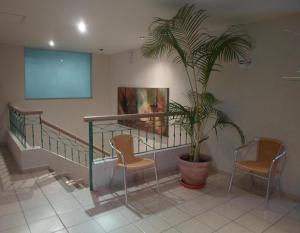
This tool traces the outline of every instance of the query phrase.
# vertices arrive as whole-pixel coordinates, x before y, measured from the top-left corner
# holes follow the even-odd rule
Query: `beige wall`
[[[226,70],[220,74],[212,81],[210,90],[217,94],[218,97],[224,101],[224,107],[230,115],[243,129],[248,139],[258,136],[272,137],[280,139],[285,143],[288,151],[287,157],[287,161],[283,175],[283,187],[286,192],[296,195],[300,198],[300,185],[299,181],[300,173],[300,159],[299,155],[300,149],[300,125],[299,121],[300,117],[300,110],[299,106],[300,94],[300,82],[294,82],[281,79],[282,76],[291,76],[300,75],[297,71],[300,70],[300,37],[286,31],[287,29],[295,32],[299,32],[300,14],[291,16],[254,24],[247,26],[249,32],[255,40],[255,47],[252,53],[252,65],[247,68],[242,68],[238,65],[227,66]],[[218,144],[210,143],[211,150],[215,151],[219,167],[227,170],[230,166],[230,158],[232,150],[233,140],[228,138],[226,133],[220,139]]]
[[[252,53],[252,65],[246,68],[240,67],[237,63],[226,65],[226,69],[212,78],[208,89],[224,102],[222,107],[243,129],[247,139],[257,136],[273,137],[283,140],[288,149],[288,158],[283,176],[283,187],[285,191],[300,197],[300,186],[299,182],[300,172],[300,159],[299,155],[300,148],[299,133],[300,127],[299,123],[300,115],[299,103],[300,97],[300,82],[289,82],[279,78],[284,75],[297,75],[296,71],[300,69],[300,37],[285,30],[293,30],[299,33],[299,27],[300,15],[293,16],[247,25],[248,30],[255,40],[255,47]],[[46,118],[80,135],[87,136],[87,127],[82,121],[82,116],[90,114],[103,114],[116,113],[117,107],[117,87],[121,86],[152,87],[170,87],[170,99],[182,102],[186,102],[185,91],[188,87],[183,70],[179,64],[173,64],[167,59],[163,59],[154,61],[143,58],[139,50],[133,52],[133,56],[128,53],[123,53],[107,57],[94,54],[93,75],[93,99],[85,100],[58,100],[24,101],[23,84],[23,47],[0,45],[0,122],[1,132],[3,132],[1,120],[6,115],[5,108],[5,102],[10,101],[22,107],[37,108],[44,110]],[[233,130],[228,130],[218,136],[218,141],[213,135],[206,145],[206,151],[213,156],[216,164],[221,169],[230,171],[232,161],[232,156],[234,148],[239,145],[239,139]]]
[[[223,103],[222,107],[231,117],[237,123],[241,126],[248,140],[256,136],[274,137],[283,140],[288,150],[288,157],[283,178],[283,187],[286,192],[300,197],[300,186],[299,182],[300,172],[300,159],[299,155],[300,147],[300,122],[300,110],[299,106],[300,94],[300,82],[289,82],[279,78],[284,75],[296,75],[296,71],[300,69],[300,37],[286,31],[286,29],[299,31],[300,14],[293,16],[247,25],[247,29],[255,41],[255,47],[251,54],[253,62],[250,67],[242,67],[236,63],[227,65],[224,71],[213,76],[209,84],[209,91],[213,92]],[[186,101],[184,94],[186,88],[188,88],[184,73],[179,64],[172,64],[167,58],[154,61],[143,58],[140,51],[135,51],[132,57],[129,52],[115,55],[110,58],[113,100],[116,104],[117,86],[169,87],[171,99],[182,102]],[[230,171],[232,163],[233,149],[241,143],[236,133],[229,129],[218,135],[218,141],[213,134],[206,146],[206,152],[212,155],[218,168]]]
[[[82,117],[86,115],[95,115],[110,114],[112,111],[111,93],[110,89],[111,89],[109,78],[110,78],[108,62],[108,58],[101,55],[93,55],[92,73],[93,89],[93,99],[74,99],[36,100],[24,100],[24,60],[23,47],[4,45],[0,45],[0,128],[0,141],[3,142],[8,120],[7,119],[8,114],[6,104],[10,102],[22,108],[29,109],[40,109],[44,111],[43,117],[48,120],[71,131],[84,137],[87,137],[87,125],[83,122]]]

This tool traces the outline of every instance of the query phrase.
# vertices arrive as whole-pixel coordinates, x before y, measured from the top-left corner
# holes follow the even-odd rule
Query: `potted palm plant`
[[[207,32],[203,26],[203,24],[207,18],[205,10],[198,9],[193,5],[187,4],[180,8],[174,17],[169,19],[155,18],[150,26],[149,33],[142,47],[143,55],[149,58],[157,58],[166,54],[174,57],[174,62],[182,64],[186,72],[186,77],[190,88],[187,94],[189,101],[189,105],[184,105],[178,102],[170,101],[168,111],[172,114],[176,114],[175,119],[175,124],[180,124],[187,132],[191,140],[191,148],[189,154],[180,156],[179,159],[179,166],[182,178],[182,183],[186,186],[192,188],[200,188],[204,186],[208,173],[210,159],[202,153],[203,144],[209,137],[211,132],[217,132],[227,126],[230,126],[237,130],[243,144],[244,142],[244,136],[242,131],[239,126],[232,121],[224,112],[216,107],[220,102],[213,94],[208,91],[208,84],[212,73],[222,70],[222,64],[245,58],[248,52],[251,48],[251,39],[244,31],[242,26],[235,25],[230,27],[222,33],[218,35],[213,35]]]

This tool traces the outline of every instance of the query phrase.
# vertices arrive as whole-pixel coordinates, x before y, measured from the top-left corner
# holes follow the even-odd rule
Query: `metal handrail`
[[[147,113],[127,114],[113,115],[95,116],[87,116],[83,117],[83,120],[86,122],[107,121],[114,120],[122,120],[135,119],[151,117],[155,117],[172,116],[180,115],[176,113],[156,112],[153,112],[151,113]]]
[[[30,115],[39,115],[43,114],[43,111],[41,110],[25,110],[13,105],[9,103],[8,104],[8,108],[17,112],[21,115],[25,115],[23,116]]]
[[[81,138],[80,138],[68,131],[50,122],[43,119],[41,119],[41,124],[44,124],[49,127],[59,132],[60,133],[62,133],[75,140],[87,146],[89,146],[89,143],[85,140]],[[96,146],[94,146],[94,148],[95,150],[104,154],[108,156],[110,156],[110,153]]]

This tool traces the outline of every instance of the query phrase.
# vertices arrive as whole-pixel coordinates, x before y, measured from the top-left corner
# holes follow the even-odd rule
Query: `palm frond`
[[[207,85],[211,72],[215,71],[219,71],[222,66],[216,62],[230,62],[236,60],[240,58],[244,58],[251,48],[252,47],[251,38],[244,31],[242,25],[235,25],[230,27],[223,33],[219,36],[212,37],[207,43],[202,45],[196,52],[196,62],[200,76],[199,81],[205,86]]]
[[[216,120],[213,127],[215,130],[216,134],[218,133],[218,129],[223,129],[226,127],[230,126],[237,130],[238,133],[240,137],[242,145],[243,144],[245,143],[245,137],[241,128],[230,119],[223,111],[216,109],[215,108],[214,113],[216,116]]]
[[[194,62],[194,54],[201,44],[204,44],[210,37],[201,27],[202,23],[206,20],[205,10],[197,10],[194,5],[186,4],[184,7],[180,8],[176,15],[173,18],[169,19],[156,18],[152,23],[150,27],[150,31],[145,43],[142,48],[144,56],[149,57],[158,57],[166,53],[170,55],[172,52],[176,51],[178,55],[174,60],[178,63],[182,62],[186,66],[193,66]]]
[[[182,126],[190,136],[193,134],[193,129],[194,125],[196,122],[195,113],[194,109],[188,106],[185,106],[181,104],[174,101],[171,101],[168,106],[168,110],[167,113],[174,117],[174,124]]]

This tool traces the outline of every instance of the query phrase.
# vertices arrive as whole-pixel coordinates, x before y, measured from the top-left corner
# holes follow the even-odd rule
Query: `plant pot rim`
[[[183,161],[187,163],[194,163],[192,164],[197,163],[207,163],[211,162],[212,159],[211,156],[210,156],[206,154],[202,154],[199,156],[205,160],[203,161],[196,162],[192,161],[189,161],[182,158],[182,157],[189,156],[189,154],[182,154],[177,156],[179,160]]]
[[[191,189],[201,189],[205,187],[206,183],[204,183],[196,185],[189,184],[185,183],[181,178],[180,183],[180,184],[186,188]]]

